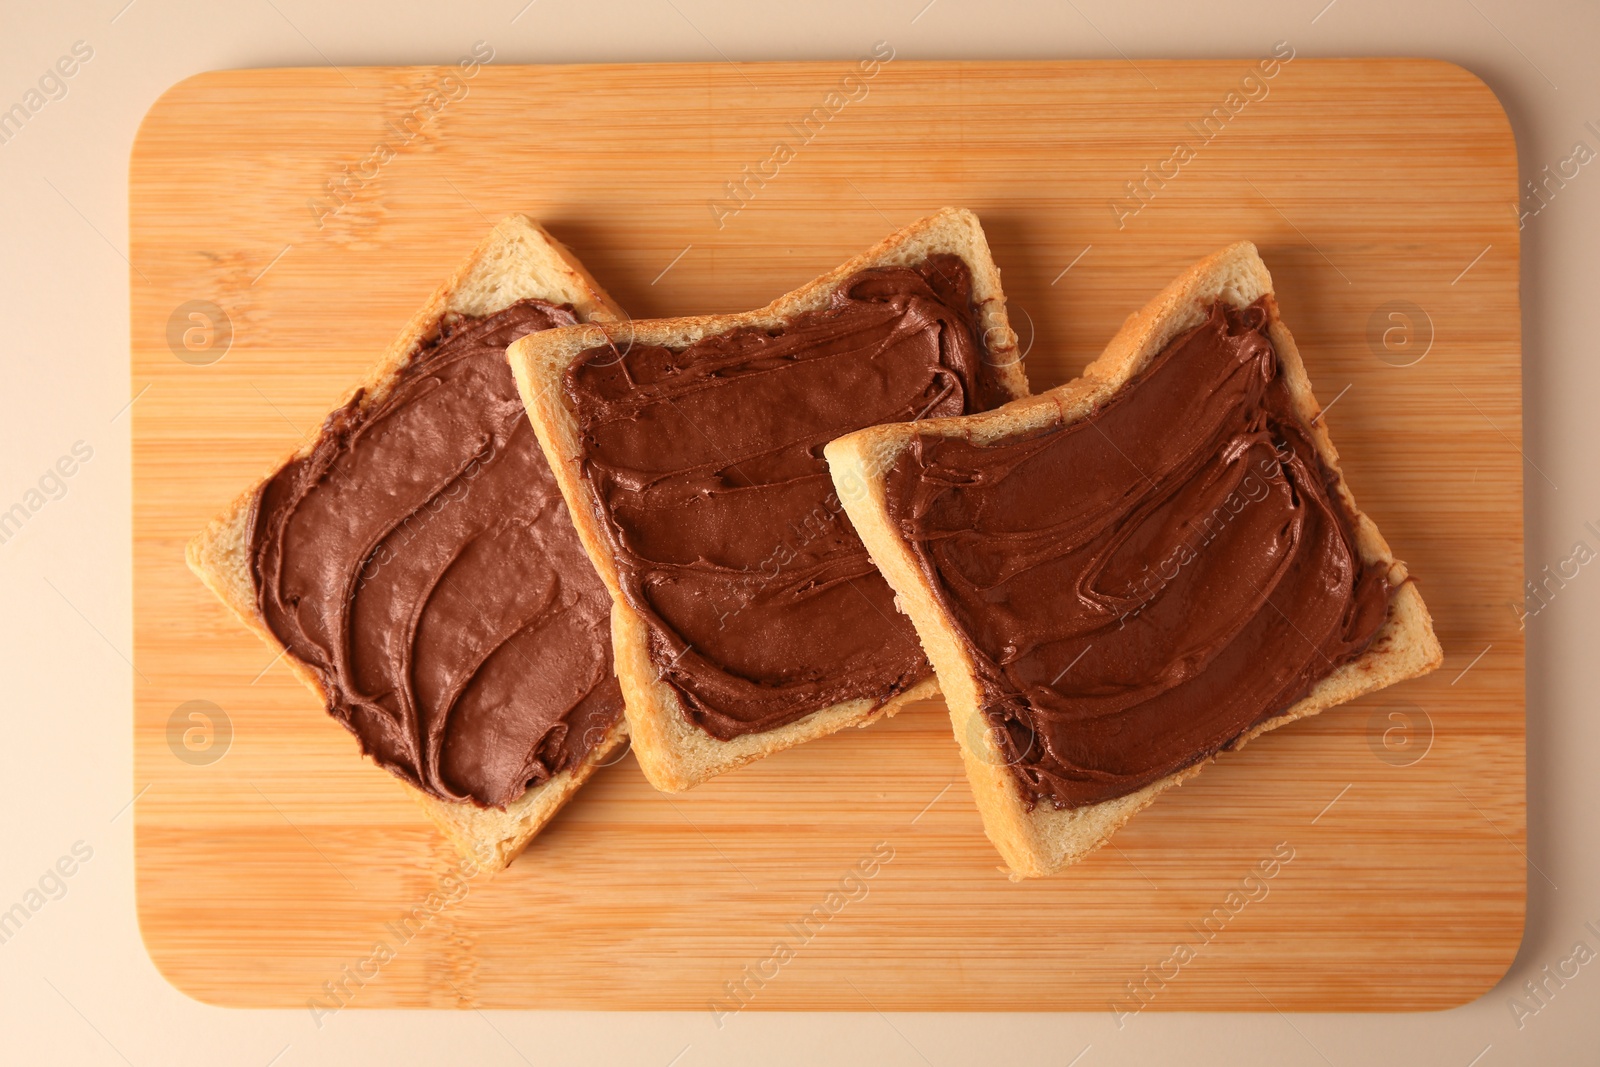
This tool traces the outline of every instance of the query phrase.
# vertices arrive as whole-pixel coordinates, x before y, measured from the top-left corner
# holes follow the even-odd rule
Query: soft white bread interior
[[[622,685],[634,752],[650,782],[661,791],[678,792],[734,768],[848,726],[864,726],[938,692],[932,676],[881,705],[863,698],[819,709],[786,726],[721,742],[688,720],[673,689],[660,679],[650,659],[646,622],[624,599],[615,558],[600,527],[600,511],[583,478],[577,423],[561,385],[564,372],[581,353],[604,344],[685,347],[708,336],[743,327],[780,328],[793,316],[827,306],[838,284],[862,269],[915,264],[933,254],[950,253],[964,260],[972,275],[972,295],[989,362],[1009,396],[1028,395],[1014,332],[1009,325],[998,271],[976,215],[947,207],[896,232],[866,252],[758,310],[744,313],[570,327],[522,337],[508,349],[511,365],[540,442],[550,460],[584,544],[614,598],[613,631],[618,675]]]
[[[424,340],[434,334],[447,313],[483,317],[529,297],[572,306],[582,321],[614,321],[624,317],[621,310],[584,269],[575,256],[529,218],[515,214],[502,220],[411,320],[366,378],[352,387],[334,408],[346,405],[358,390],[364,390],[363,406],[380,403]],[[576,790],[627,740],[626,720],[619,720],[582,764],[528,790],[504,810],[444,801],[402,782],[428,816],[464,854],[493,870],[509,864]],[[310,453],[314,440],[285,456],[265,477],[245,491],[187,544],[187,565],[243,623],[269,645],[326,706],[327,696],[316,673],[284,648],[260,614],[250,568],[251,518],[260,485],[293,459]]]
[[[830,443],[825,452],[839,496],[873,558],[897,593],[897,604],[910,616],[937,674],[985,829],[1015,878],[1046,876],[1098,849],[1125,822],[1166,790],[1200,771],[1197,763],[1128,795],[1089,806],[1057,811],[1045,801],[1030,809],[980,709],[980,689],[965,639],[939,602],[908,545],[888,517],[884,478],[902,451],[918,436],[962,436],[983,444],[1084,418],[1148,364],[1173,338],[1203,322],[1216,299],[1242,308],[1273,292],[1270,276],[1252,243],[1240,242],[1211,255],[1187,270],[1126,323],[1077,381],[979,415],[868,428]],[[1400,681],[1432,671],[1443,659],[1423,597],[1370,518],[1358,510],[1341,473],[1336,487],[1355,517],[1356,549],[1366,563],[1386,567],[1395,592],[1385,621],[1364,653],[1319,681],[1302,700],[1243,735],[1238,745],[1268,731]],[[1338,474],[1338,459],[1293,339],[1279,318],[1275,301],[1268,300],[1269,332],[1298,416],[1328,468]]]

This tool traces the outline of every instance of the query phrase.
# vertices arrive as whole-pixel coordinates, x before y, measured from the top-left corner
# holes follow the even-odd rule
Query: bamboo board
[[[1188,63],[882,63],[867,78],[854,63],[513,68],[400,68],[211,72],[174,86],[144,120],[130,172],[136,685],[134,775],[139,919],[154,963],[186,994],[221,1004],[768,1010],[1397,1010],[1455,1006],[1491,988],[1517,951],[1525,911],[1521,483],[1517,172],[1509,123],[1488,88],[1458,67],[1423,60],[1292,61],[1264,77],[1253,60]],[[793,750],[673,798],[650,791],[630,757],[601,772],[510,871],[451,890],[454,855],[392,778],[359,759],[354,742],[183,567],[185,539],[308,433],[492,223],[513,210],[539,216],[636,316],[734,311],[762,304],[944,203],[972,207],[986,223],[1036,389],[1067,381],[1147,298],[1197,257],[1239,237],[1261,246],[1359,500],[1419,578],[1447,653],[1442,671],[1270,735],[1163,797],[1089,861],[1050,881],[1011,885],[982,833],[940,704]],[[394,924],[419,907],[425,920],[404,940]],[[1271,878],[1245,878],[1290,850]]]

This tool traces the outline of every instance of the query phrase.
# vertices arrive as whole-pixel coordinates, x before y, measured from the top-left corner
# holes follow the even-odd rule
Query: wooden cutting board
[[[444,1006],[750,1010],[1383,1010],[1447,1008],[1490,989],[1518,949],[1525,901],[1523,538],[1520,436],[1517,173],[1512,134],[1494,95],[1460,67],[1420,60],[911,64],[883,47],[876,64],[843,63],[264,70],[202,74],[170,89],[146,116],[131,158],[131,225],[137,894],[145,942],[160,971],[193,997],[238,1006]],[[1359,500],[1419,578],[1447,653],[1443,670],[1266,737],[1166,795],[1084,864],[1046,882],[1010,884],[982,832],[940,704],[787,752],[674,798],[651,791],[630,757],[601,772],[511,870],[456,886],[453,854],[391,777],[360,759],[354,742],[183,567],[185,539],[306,435],[498,217],[517,210],[541,218],[636,317],[742,310],[765,302],[945,203],[974,208],[990,235],[1036,389],[1068,381],[1149,296],[1198,256],[1243,237],[1261,246]]]

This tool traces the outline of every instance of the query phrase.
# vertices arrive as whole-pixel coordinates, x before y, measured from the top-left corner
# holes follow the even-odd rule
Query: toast
[[[510,347],[509,358],[530,417],[568,503],[583,542],[613,597],[614,646],[634,751],[649,781],[661,791],[677,792],[752,761],[850,726],[864,726],[938,690],[908,627],[904,642],[917,663],[916,676],[884,699],[863,696],[806,708],[803,714],[773,727],[719,738],[690,717],[681,690],[668,675],[682,657],[700,655],[673,631],[679,650],[652,647],[652,624],[629,588],[619,558],[619,529],[585,473],[586,447],[577,407],[567,388],[568,373],[591,349],[608,348],[620,363],[638,345],[672,359],[700,341],[733,346],[761,331],[783,341],[785,328],[834,306],[836,291],[856,273],[878,268],[934,269],[949,254],[961,259],[970,281],[970,326],[995,403],[1028,393],[1014,334],[1008,323],[999,276],[978,220],[969,212],[946,208],[893,234],[873,248],[759,310],[746,313],[563,328],[522,338]],[[820,507],[858,554],[860,549],[834,500]],[[825,469],[816,461],[819,498],[830,495]],[[861,554],[862,574],[881,585],[868,560]],[[883,618],[894,616],[887,589],[883,588]],[[728,691],[751,685],[746,676],[739,676]],[[771,419],[774,412],[750,412],[751,419]],[[797,407],[816,397],[816,392],[798,398]]]
[[[571,307],[579,321],[612,321],[624,315],[570,252],[529,218],[516,215],[503,219],[410,321],[371,372],[343,398],[326,426],[345,410],[367,411],[389,395],[428,340],[438,337],[445,323],[490,315],[528,298]],[[461,852],[489,869],[501,869],[512,861],[576,790],[626,741],[626,722],[619,716],[582,761],[529,788],[502,808],[444,799],[401,779],[427,815]],[[331,711],[333,704],[320,674],[282,644],[262,612],[252,569],[252,543],[258,497],[272,478],[290,464],[311,454],[323,437],[319,436],[287,456],[260,482],[245,491],[188,544],[185,557],[191,570],[243,623],[273,649]]]
[[[963,438],[974,447],[1028,440],[1096,413],[1176,338],[1206,322],[1214,302],[1243,310],[1260,301],[1293,413],[1322,464],[1330,495],[1336,493],[1350,522],[1354,552],[1362,565],[1387,574],[1388,610],[1363,652],[1316,680],[1302,698],[1244,731],[1222,748],[1235,748],[1260,734],[1437,667],[1443,656],[1421,595],[1371,519],[1359,511],[1338,467],[1338,460],[1295,343],[1278,316],[1271,279],[1254,246],[1241,241],[1193,265],[1128,321],[1078,380],[1044,393],[974,416],[869,428],[834,441],[824,450],[840,497],[875,561],[899,596],[897,602],[911,617],[939,679],[985,829],[1009,867],[1013,880],[1050,874],[1100,848],[1118,828],[1167,789],[1198,773],[1212,754],[1129,793],[1071,808],[1031,803],[994,728],[982,709],[983,690],[970,644],[901,528],[891,518],[886,482],[897,461],[918,439]]]

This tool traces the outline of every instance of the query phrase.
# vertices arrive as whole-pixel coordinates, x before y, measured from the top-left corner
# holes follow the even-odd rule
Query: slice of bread
[[[382,402],[423,341],[434,334],[447,313],[484,317],[529,297],[572,306],[581,321],[616,321],[625,315],[571,253],[532,220],[516,214],[502,220],[411,320],[372,371],[342,398],[335,411],[363,390],[362,407]],[[619,720],[583,762],[530,789],[503,810],[443,800],[403,782],[426,814],[465,855],[492,870],[508,865],[571,796],[627,739],[625,720]],[[315,439],[286,456],[259,482],[245,491],[187,545],[187,565],[246,626],[283,657],[285,663],[326,705],[328,697],[317,674],[284,648],[259,611],[250,560],[254,504],[262,484],[291,460],[308,455]]]
[[[600,524],[602,511],[583,476],[578,424],[563,387],[564,372],[585,351],[610,343],[622,348],[634,344],[683,348],[704,338],[740,328],[781,328],[795,315],[827,307],[839,283],[865,268],[915,265],[933,254],[959,255],[972,273],[972,302],[1000,388],[1013,398],[1028,395],[1014,333],[1008,323],[999,274],[977,217],[968,211],[946,208],[895,233],[871,249],[761,309],[745,313],[562,328],[520,338],[508,349],[512,367],[534,426],[554,470],[584,544],[614,598],[613,629],[617,671],[622,684],[634,751],[648,779],[657,789],[675,793],[754,760],[850,726],[864,726],[938,690],[932,675],[880,705],[868,699],[851,700],[818,709],[782,727],[720,741],[689,720],[674,689],[662,680],[650,657],[647,622],[625,599],[615,557]]]
[[[1016,879],[1048,875],[1098,849],[1125,822],[1165,790],[1198,773],[1206,760],[1185,768],[1128,795],[1077,808],[1057,810],[1044,801],[1031,809],[980,708],[980,687],[965,639],[929,584],[909,545],[889,518],[884,479],[901,453],[919,436],[962,436],[979,445],[1077,421],[1095,410],[1177,336],[1203,322],[1217,299],[1241,308],[1272,292],[1271,278],[1252,244],[1240,241],[1196,263],[1126,323],[1079,379],[1053,390],[975,416],[869,428],[834,441],[824,450],[841,500],[874,559],[898,595],[897,603],[911,617],[940,682],[985,828]],[[1355,517],[1356,549],[1366,563],[1387,567],[1394,594],[1385,620],[1365,652],[1318,681],[1303,699],[1244,734],[1232,748],[1262,733],[1394,683],[1429,672],[1443,661],[1421,594],[1372,521],[1358,510],[1338,468],[1338,455],[1330,439],[1293,338],[1278,317],[1275,301],[1268,300],[1268,327],[1295,410],[1325,464],[1337,477],[1337,490]]]

